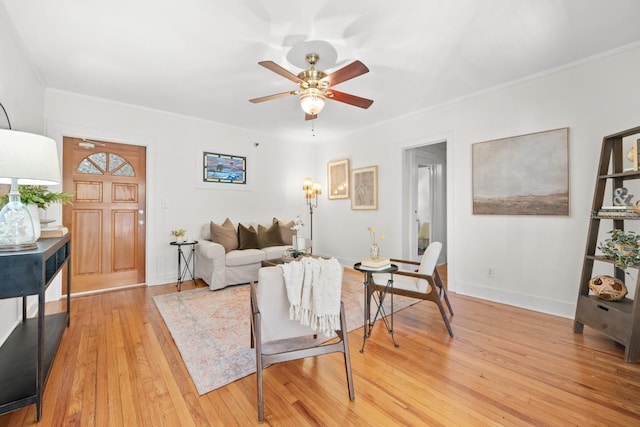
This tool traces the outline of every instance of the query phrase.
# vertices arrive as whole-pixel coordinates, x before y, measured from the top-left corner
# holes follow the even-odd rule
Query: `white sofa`
[[[221,289],[231,285],[254,282],[258,280],[258,273],[263,260],[282,258],[285,251],[293,246],[289,245],[265,247],[261,249],[238,249],[225,252],[224,246],[211,240],[210,223],[204,223],[201,228],[199,242],[196,246],[195,256],[196,276],[206,282],[211,290]],[[242,223],[246,226],[253,226],[257,229],[258,223]],[[273,225],[265,222],[260,224],[266,227]]]

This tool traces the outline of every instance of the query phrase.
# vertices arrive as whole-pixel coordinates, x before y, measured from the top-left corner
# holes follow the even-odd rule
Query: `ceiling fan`
[[[305,58],[311,67],[295,75],[272,61],[262,61],[258,64],[298,84],[299,89],[257,98],[251,99],[251,103],[258,103],[292,95],[300,95],[300,103],[305,115],[305,120],[315,119],[324,106],[325,99],[330,99],[359,107],[365,109],[369,108],[374,101],[335,90],[332,87],[370,71],[361,61],[357,60],[329,74],[314,68],[319,59],[319,55],[315,53],[308,53]]]

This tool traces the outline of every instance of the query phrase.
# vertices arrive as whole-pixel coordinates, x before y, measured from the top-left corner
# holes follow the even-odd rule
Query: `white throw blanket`
[[[280,265],[282,270],[290,306],[290,320],[299,320],[302,325],[306,325],[328,337],[333,336],[335,330],[340,329],[340,310],[342,279],[343,268],[335,258],[327,259],[305,257],[300,261],[296,261]]]

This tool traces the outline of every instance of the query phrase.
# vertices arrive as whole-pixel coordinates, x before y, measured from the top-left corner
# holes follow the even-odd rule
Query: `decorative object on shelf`
[[[290,228],[295,231],[295,235],[293,236],[292,243],[295,250],[305,251],[305,240],[304,236],[299,235],[300,230],[304,227],[304,223],[298,215],[294,220],[294,225]]]
[[[614,189],[612,196],[612,201],[614,206],[632,206],[631,200],[634,196],[628,193],[628,189],[624,187]]]
[[[322,194],[321,186],[320,182],[315,182],[310,178],[305,178],[303,182],[303,188],[302,188],[305,193],[306,202],[309,207],[310,213],[310,239],[313,240],[313,209],[318,207],[318,195]]]
[[[331,162],[330,161],[327,165],[328,200],[337,199],[349,199],[349,177],[350,173],[349,166],[349,158]]]
[[[568,128],[551,130],[472,144],[472,172],[473,214],[510,215],[569,215],[569,161]]]
[[[614,229],[609,232],[611,236],[599,244],[598,249],[600,249],[606,258],[614,260],[617,268],[623,270],[640,263],[640,236],[633,231],[626,231],[618,229]]]
[[[20,201],[19,184],[36,185],[55,185],[60,183],[60,173],[57,144],[53,139],[31,133],[0,129],[0,178],[5,178],[0,182],[12,184],[7,203],[0,212],[0,251],[15,251],[28,250],[37,248],[35,229],[39,226],[39,217],[33,218],[24,204]]]
[[[640,217],[640,201],[634,206],[604,206],[597,210],[593,212],[593,217],[606,219],[607,218],[615,219],[618,218],[636,218]]]
[[[181,243],[185,241],[185,237],[187,230],[185,229],[179,228],[181,229],[172,230],[171,233],[175,238],[176,243]]]
[[[618,301],[624,299],[628,292],[624,282],[616,278],[605,275],[601,275],[593,278],[589,281],[589,289],[597,296],[601,299],[609,301]]]
[[[352,172],[353,192],[351,200],[351,210],[378,210],[378,166],[370,166],[368,167],[354,169]]]
[[[631,149],[626,153],[626,157],[630,162],[631,160],[633,167],[629,170],[638,171],[639,169],[640,159],[639,155],[640,151],[639,147],[640,143],[640,139],[638,139],[631,144],[633,144]]]

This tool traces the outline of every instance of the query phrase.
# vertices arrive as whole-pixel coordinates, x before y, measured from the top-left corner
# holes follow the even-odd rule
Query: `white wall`
[[[403,238],[402,221],[402,152],[403,148],[430,141],[447,140],[448,196],[449,288],[457,292],[569,317],[574,315],[600,147],[604,136],[640,125],[640,86],[637,75],[640,68],[640,46],[600,58],[445,105],[350,135],[325,146],[319,147],[318,158],[322,163],[349,156],[352,168],[379,164],[379,211],[352,211],[348,201],[321,200],[322,207],[317,210],[318,252],[338,255],[345,264],[356,262],[366,253],[368,246],[367,226],[372,226],[388,236],[380,251],[385,255],[401,254]],[[569,126],[570,164],[570,216],[500,216],[472,215],[471,144],[478,142],[553,129]],[[486,277],[489,266],[494,269],[495,278]]]
[[[6,11],[4,5],[0,3],[0,65],[0,101],[7,111],[13,129],[42,134],[44,130],[44,121],[43,117],[44,105],[44,87],[37,73],[31,66],[22,49]],[[0,343],[4,341],[21,317],[21,299],[12,299],[8,300],[0,300]],[[0,121],[4,124],[4,116]],[[4,114],[1,110],[0,114]]]
[[[147,146],[147,284],[169,283],[177,278],[177,258],[175,246],[170,246],[170,229],[187,228],[187,238],[198,238],[201,225],[211,220],[222,222],[228,216],[235,224],[239,221],[270,221],[274,217],[289,219],[306,212],[304,194],[301,188],[303,178],[311,173],[310,168],[314,163],[314,146],[292,144],[237,128],[215,123],[56,90],[46,90],[46,103],[47,134],[61,143],[64,135]],[[238,190],[238,186],[219,184],[205,184],[201,182],[203,151],[246,156],[248,169],[246,190]]]

